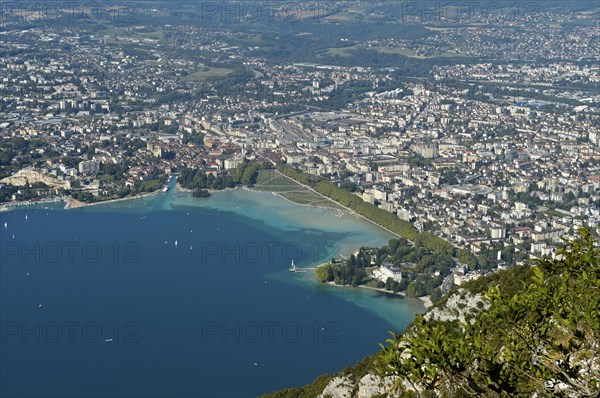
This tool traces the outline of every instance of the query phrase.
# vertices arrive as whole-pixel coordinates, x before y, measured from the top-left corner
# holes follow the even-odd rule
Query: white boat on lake
[[[294,260],[292,260],[291,264],[291,268],[289,270],[290,272],[294,272],[296,273],[298,272],[298,268],[296,266],[294,262]]]

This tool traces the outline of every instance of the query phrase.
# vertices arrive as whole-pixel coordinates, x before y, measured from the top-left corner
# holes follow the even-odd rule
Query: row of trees
[[[420,232],[409,222],[399,219],[396,215],[367,202],[363,201],[359,196],[340,188],[329,182],[325,181],[320,181],[314,187],[316,191],[332,199],[345,206],[350,208],[359,214],[396,233],[412,241],[417,245],[423,246],[430,249],[439,254],[450,255],[454,254],[454,248],[450,243],[428,232]]]
[[[4,202],[8,202],[12,201],[12,196],[15,195],[18,200],[25,200],[38,199],[44,196],[45,192],[49,191],[49,187],[40,181],[35,183],[27,183],[26,185],[19,187],[6,184],[0,185],[0,203]],[[63,193],[67,192],[61,189],[59,193],[63,194]]]
[[[363,267],[353,266],[348,263],[336,264],[338,263],[333,263],[322,266],[317,269],[317,277],[322,283],[333,282],[338,285],[350,285],[356,287],[363,283],[363,279],[367,276]]]
[[[476,258],[469,250],[457,250],[448,242],[429,232],[420,232],[409,222],[399,219],[396,215],[367,202],[356,195],[331,183],[322,177],[307,175],[287,165],[280,165],[278,168],[281,173],[299,182],[313,187],[319,193],[332,199],[365,217],[405,238],[400,240],[392,240],[388,246],[380,248],[377,254],[376,264],[381,265],[384,258],[398,266],[403,262],[414,263],[411,269],[404,269],[407,275],[411,274],[413,280],[408,283],[390,285],[388,290],[398,291],[406,289],[407,294],[416,297],[439,292],[437,288],[451,271],[454,266],[453,256],[474,269],[478,263]],[[356,269],[368,266],[359,262],[352,264],[352,257],[344,264],[334,264],[324,267],[318,276],[324,282],[333,282],[341,284],[360,284],[362,279],[353,279],[357,274]],[[439,276],[433,278],[429,275],[437,272]],[[409,245],[408,240],[414,241],[414,246]],[[371,262],[370,257],[367,264]]]
[[[318,192],[357,212],[359,214],[407,238],[412,240],[416,239],[419,234],[418,230],[410,223],[400,219],[393,214],[374,205],[363,201],[360,197],[348,191],[338,187],[322,178],[317,176],[307,175],[288,166],[278,166],[279,171],[283,174],[303,184],[312,186]]]

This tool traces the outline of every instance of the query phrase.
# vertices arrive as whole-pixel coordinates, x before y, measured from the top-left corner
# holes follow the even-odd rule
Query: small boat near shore
[[[291,264],[291,268],[289,270],[290,272],[297,273],[305,273],[317,269],[313,267],[307,268],[298,268],[295,264],[293,260],[292,260]]]

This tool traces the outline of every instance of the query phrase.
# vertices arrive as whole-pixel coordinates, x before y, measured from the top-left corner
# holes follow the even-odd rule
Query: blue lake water
[[[382,245],[392,237],[370,223],[339,211],[294,205],[275,195],[237,189],[200,200],[172,189],[168,193],[146,198],[65,211],[58,205],[23,208],[0,214],[0,397],[248,397],[312,381],[317,375],[336,371],[376,351],[390,330],[399,330],[424,308],[419,302],[363,289],[331,287],[316,283],[313,272],[298,274],[288,272],[292,258],[298,267],[312,267],[340,253],[348,255],[362,245]]]

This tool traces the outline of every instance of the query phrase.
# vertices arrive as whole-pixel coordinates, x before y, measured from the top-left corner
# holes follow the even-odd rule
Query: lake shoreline
[[[360,218],[373,224],[391,234],[397,237],[402,239],[406,239],[401,235],[383,226],[363,215],[348,207],[343,205],[332,199],[322,194],[311,187],[305,184],[301,183],[286,175],[276,170],[280,175],[298,184],[306,189],[315,193],[341,207],[348,213]],[[413,243],[411,240],[407,239],[409,242]]]
[[[326,285],[331,286],[346,288],[362,288],[380,292],[392,295],[410,299],[415,299],[420,300],[423,304],[425,308],[429,308],[433,306],[430,296],[414,297],[408,297],[405,293],[401,292],[395,292],[387,290],[383,288],[379,288],[363,285],[354,286],[348,285],[340,285],[330,281],[325,283]]]
[[[31,200],[15,202],[11,202],[0,205],[0,212],[8,212],[16,208],[40,205],[44,204],[61,202],[65,203],[64,209],[67,210],[100,205],[132,200],[154,196],[163,193],[163,190],[129,196],[90,203],[85,203],[71,197],[65,196],[59,196],[46,198],[38,200]]]
[[[68,203],[64,206],[66,210],[95,206],[114,203],[132,200],[151,197],[158,195],[164,192],[160,191],[155,191],[153,192],[124,197],[122,198],[117,198],[104,201],[89,203],[82,202],[72,198],[67,198],[64,200]]]
[[[154,196],[166,192],[165,189],[169,187],[169,183],[173,177],[173,173],[166,183],[160,189],[155,191],[128,196],[90,203],[85,203],[68,196],[63,195],[59,196],[52,196],[36,200],[31,200],[11,202],[0,204],[0,212],[5,212],[9,211],[13,208],[24,206],[34,206],[39,204],[64,202],[65,204],[64,210],[93,206],[143,198]]]
[[[40,263],[30,262],[24,268],[19,255],[9,255],[10,266],[3,266],[4,296],[10,303],[6,317],[33,323],[50,310],[56,317],[104,320],[101,344],[92,347],[100,367],[97,385],[87,383],[92,395],[101,388],[102,380],[113,375],[114,365],[125,374],[130,363],[143,367],[148,363],[152,378],[161,378],[176,386],[185,372],[203,375],[193,387],[210,395],[245,396],[253,385],[252,396],[281,387],[268,382],[285,374],[289,376],[286,385],[295,385],[359,360],[388,335],[386,330],[399,330],[424,309],[417,301],[387,299],[377,292],[323,288],[311,272],[296,274],[287,271],[292,257],[299,267],[312,267],[330,257],[323,246],[328,242],[338,242],[340,251],[346,256],[362,245],[382,245],[389,234],[350,215],[334,219],[335,213],[296,205],[265,192],[261,195],[240,189],[215,194],[213,198],[198,199],[176,190],[172,180],[167,193],[130,203],[109,203],[104,207],[66,211],[63,203],[47,206],[53,211],[22,207],[0,217],[8,222],[8,232],[32,247],[35,242],[66,243],[76,247],[72,258],[83,259],[82,245],[99,245],[104,253],[94,265],[78,267],[65,260],[56,264],[43,257]],[[83,380],[88,374],[85,369],[72,369],[70,360],[84,361],[91,353],[80,350],[60,361],[49,350],[31,351],[35,370],[43,375],[34,387],[42,391],[52,388],[56,379],[41,370],[51,364],[62,372],[77,372]],[[115,317],[122,326],[127,319],[139,326],[141,342],[153,349],[151,356],[113,349],[120,340],[105,344],[104,338],[113,338],[111,326]],[[226,336],[222,341],[219,333],[207,336],[207,344],[198,344],[198,332],[210,322],[223,330],[255,331],[247,328],[258,324],[264,337],[257,345],[253,335]],[[233,368],[244,385],[238,389],[221,385],[219,377]],[[303,352],[302,361],[284,370],[281,365],[285,358]],[[143,372],[122,380],[130,385],[144,385],[147,374]],[[199,359],[181,361],[181,352],[188,352],[191,345]],[[232,295],[220,286],[225,279],[236,294]],[[170,365],[168,372],[160,368],[165,356]],[[21,383],[11,379],[8,387],[17,390]],[[189,396],[185,383],[176,393]],[[174,322],[186,325],[186,330],[171,327]],[[257,258],[254,249],[258,243],[262,254]],[[262,382],[256,387],[257,370]],[[218,247],[216,254],[210,251],[215,243]],[[332,336],[337,344],[326,344]],[[271,331],[277,340],[268,340]],[[103,355],[110,348],[112,357]],[[140,249],[133,255],[129,248]]]
[[[0,207],[0,212],[5,211],[11,211],[11,208],[25,206],[32,206],[45,203],[50,203],[65,202],[64,210],[68,210],[89,207],[151,197],[164,193],[162,190],[140,194],[126,197],[91,203],[85,203],[69,197],[58,197],[33,201],[20,202]],[[380,229],[389,233],[390,231],[383,227],[348,208],[338,209],[326,206],[318,206],[310,204],[297,203],[274,191],[260,190],[245,186],[241,188],[245,191],[262,194],[271,194],[280,198],[293,205],[311,208],[326,209],[339,212],[366,220]],[[403,297],[407,297],[404,293],[400,292],[395,293],[384,289],[363,285],[357,287]],[[194,190],[183,187],[177,181],[174,188],[179,192],[187,194],[192,194]],[[425,308],[431,307],[432,303],[428,295],[418,298],[423,304]],[[239,187],[216,190],[207,190],[212,194],[219,194],[238,189]],[[328,282],[327,285],[342,287],[354,287],[346,285],[337,285],[332,282]],[[315,270],[323,266],[329,263],[326,263],[315,266]],[[358,249],[353,249],[350,254],[358,252]],[[320,194],[318,194],[324,198],[330,199]],[[316,273],[316,271],[311,272]]]
[[[266,194],[270,193],[281,198],[286,201],[292,204],[299,206],[331,210],[336,210],[344,213],[351,214],[347,209],[343,209],[335,208],[327,206],[319,206],[311,204],[305,203],[299,203],[292,200],[283,196],[280,192],[265,190],[252,189],[251,187],[243,187],[243,189],[250,192]]]
[[[223,192],[225,192],[237,189],[238,188],[237,186],[233,188],[226,188],[220,189],[214,190],[216,189],[207,189],[205,190],[211,194],[213,194]],[[178,181],[176,184],[176,190],[183,193],[194,193],[193,189],[183,187]]]
[[[280,198],[293,205],[314,208],[333,210],[368,221],[372,224],[384,231],[390,233],[390,231],[376,223],[348,208],[338,209],[325,206],[318,206],[307,204],[298,203],[286,198],[279,193],[274,191],[251,189],[253,188],[244,186],[241,188],[245,191],[262,194],[271,194]],[[395,293],[387,290],[364,285],[359,285],[358,287],[381,292],[411,299],[418,299],[423,305],[425,309],[430,308],[433,304],[429,295],[417,298],[408,297],[402,292]],[[324,263],[315,266],[315,269],[310,271],[315,275],[318,268],[330,264],[328,263]],[[194,191],[182,187],[179,189],[179,183],[177,188],[182,192],[189,193]],[[228,188],[226,189],[214,191],[215,194],[232,190],[237,188]],[[326,284],[339,287],[355,287],[347,285],[337,285],[332,282]],[[358,247],[347,253],[356,255],[359,251]],[[325,196],[319,193],[321,197],[331,200]],[[343,259],[344,255],[340,253]]]
[[[30,200],[14,202],[8,202],[0,205],[0,212],[8,212],[16,208],[23,207],[41,205],[39,204],[53,203],[66,202],[67,198],[63,196],[54,196],[52,197],[45,198],[38,200]]]

